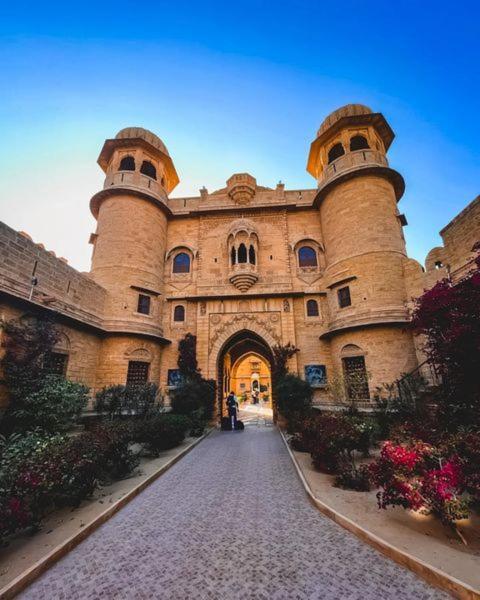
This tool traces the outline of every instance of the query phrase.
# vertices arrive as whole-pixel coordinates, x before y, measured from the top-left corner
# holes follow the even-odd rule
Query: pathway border
[[[121,509],[170,468],[197,445],[216,428],[212,427],[173,457],[166,463],[119,499],[88,523],[79,531],[68,538],[0,590],[0,600],[6,600],[12,599],[52,566],[56,562],[64,556],[112,517]]]
[[[291,449],[284,432],[278,428],[296,470],[298,476],[312,504],[325,515],[385,555],[399,564],[409,569],[432,585],[446,591],[463,600],[480,600],[480,591],[473,588],[460,580],[396,547],[359,525],[355,522],[337,511],[315,496],[300,466]]]

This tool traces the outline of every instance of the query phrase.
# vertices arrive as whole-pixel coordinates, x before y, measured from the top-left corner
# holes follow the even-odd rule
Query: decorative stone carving
[[[249,263],[238,263],[231,266],[231,273],[229,280],[238,290],[244,293],[253,285],[255,284],[258,279],[257,270],[256,266]]]
[[[247,173],[233,174],[227,181],[227,192],[234,202],[241,205],[249,204],[255,194],[256,188],[256,179]]]

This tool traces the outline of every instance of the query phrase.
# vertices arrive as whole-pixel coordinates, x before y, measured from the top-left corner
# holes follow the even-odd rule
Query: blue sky
[[[91,250],[86,241],[96,225],[88,210],[89,197],[102,187],[103,176],[95,161],[104,140],[130,124],[151,129],[165,141],[182,180],[172,195],[196,195],[200,187],[217,190],[233,172],[250,171],[261,185],[274,186],[280,178],[288,188],[314,187],[315,183],[305,170],[309,145],[325,115],[348,102],[362,102],[385,114],[397,136],[389,153],[390,164],[402,173],[408,186],[400,205],[410,224],[405,231],[410,255],[422,261],[430,248],[440,242],[438,231],[480,192],[480,130],[478,117],[480,90],[480,5],[472,1],[451,3],[403,1],[281,2],[119,2],[13,2],[0,13],[0,129],[3,137],[0,146],[0,219],[14,228],[24,230],[81,270],[88,270]]]

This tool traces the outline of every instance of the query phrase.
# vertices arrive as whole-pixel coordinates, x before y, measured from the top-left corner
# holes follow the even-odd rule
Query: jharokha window
[[[127,378],[126,385],[140,385],[148,382],[149,368],[149,363],[142,361],[129,361],[128,365]]]
[[[186,252],[182,252],[177,254],[174,258],[173,263],[173,273],[190,273],[190,257]]]
[[[156,180],[157,177],[156,170],[155,166],[149,161],[143,161],[140,170],[141,173],[148,176],[149,177]]]
[[[367,140],[364,136],[360,135],[356,135],[351,138],[350,143],[350,151],[355,151],[369,148],[369,145]]]
[[[318,264],[317,259],[317,254],[313,247],[307,246],[302,246],[298,252],[298,260],[300,268],[304,268],[311,267],[316,268]]]
[[[139,313],[148,315],[150,312],[151,299],[149,295],[139,294],[138,298],[138,302],[137,311]]]
[[[45,355],[43,363],[43,371],[48,375],[56,375],[64,377],[66,376],[67,367],[68,363],[68,354],[57,352],[50,352]]]
[[[121,159],[119,170],[125,170],[134,171],[135,169],[135,161],[133,156],[126,156]]]
[[[343,146],[341,143],[337,143],[329,150],[328,155],[328,163],[330,164],[341,156],[345,154],[345,151]]]

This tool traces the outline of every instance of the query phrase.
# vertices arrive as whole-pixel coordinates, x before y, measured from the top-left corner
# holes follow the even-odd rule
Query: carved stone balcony
[[[243,293],[255,284],[258,279],[257,266],[249,263],[236,263],[230,267],[229,280],[236,288]]]
[[[151,195],[161,200],[166,201],[166,193],[159,182],[137,171],[119,171],[108,175],[105,180],[104,185],[104,189],[109,189],[115,187],[124,188],[141,191]]]
[[[376,150],[368,149],[360,150],[346,153],[325,167],[318,180],[318,187],[321,188],[337,177],[359,169],[374,167],[388,167],[388,161],[385,154]]]

